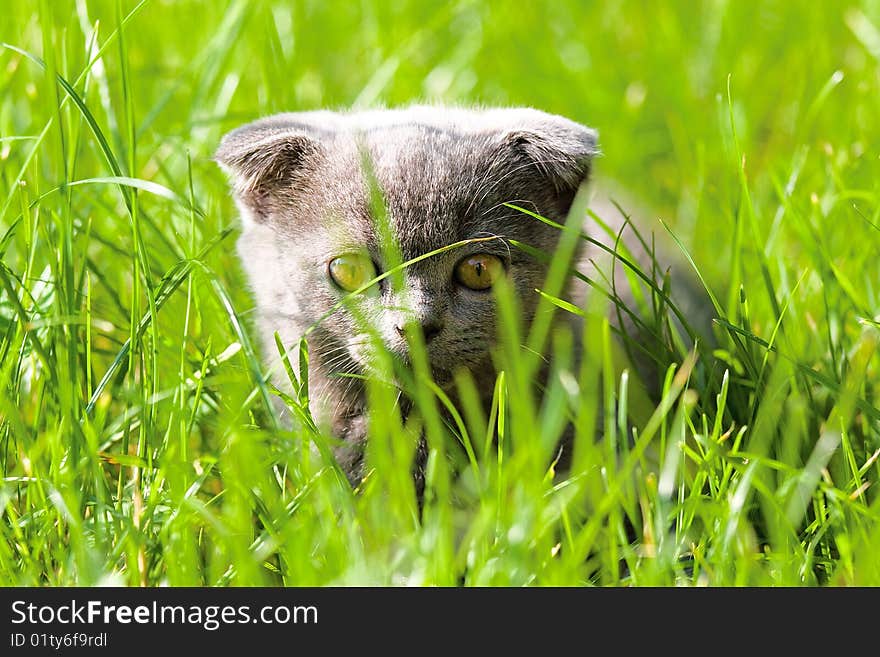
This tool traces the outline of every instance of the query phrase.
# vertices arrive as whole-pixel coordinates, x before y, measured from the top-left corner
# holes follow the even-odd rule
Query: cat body
[[[552,255],[561,231],[504,204],[511,203],[563,224],[579,188],[589,177],[597,146],[596,131],[565,118],[531,109],[461,109],[414,107],[407,109],[341,113],[323,111],[274,115],[239,128],[224,137],[215,158],[230,174],[243,228],[237,250],[253,291],[264,351],[269,362],[278,365],[275,333],[288,348],[308,332],[311,411],[342,443],[335,455],[353,483],[363,474],[363,450],[368,421],[363,383],[359,377],[370,373],[371,340],[363,325],[372,327],[389,352],[406,362],[408,358],[407,328],[420,329],[433,375],[438,384],[448,387],[457,368],[470,371],[485,402],[491,398],[495,375],[490,352],[497,339],[497,317],[491,287],[482,286],[492,276],[504,276],[516,294],[526,325],[535,311],[548,266],[510,244],[515,241]],[[343,308],[328,314],[356,282],[370,274],[379,275],[391,265],[381,243],[382,224],[392,233],[400,261],[409,261],[460,241],[466,244],[415,262],[402,270],[402,287],[385,280],[359,295],[356,313]],[[285,387],[283,369],[275,367],[277,386]],[[381,210],[377,211],[375,190],[380,192]]]

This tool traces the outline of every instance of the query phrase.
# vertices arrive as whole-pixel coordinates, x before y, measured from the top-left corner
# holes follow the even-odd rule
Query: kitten
[[[512,239],[552,254],[561,231],[503,204],[512,202],[562,224],[580,186],[588,180],[597,150],[597,132],[576,122],[532,109],[492,109],[478,110],[414,107],[408,109],[339,113],[325,111],[282,114],[255,121],[226,134],[214,158],[229,172],[244,228],[237,248],[254,294],[264,349],[270,361],[278,361],[274,332],[289,348],[345,295],[384,270],[383,254],[372,207],[371,178],[381,191],[389,223],[403,262],[462,240],[495,236],[501,239],[476,242],[424,259],[403,270],[404,288],[396,290],[387,280],[361,295],[358,308],[391,353],[407,361],[406,326],[420,326],[435,380],[446,387],[459,367],[471,371],[486,403],[491,398],[495,375],[490,354],[497,333],[495,304],[491,289],[495,278],[506,277],[517,295],[526,325],[534,313],[547,266],[509,243]],[[370,341],[357,317],[343,307],[318,323],[309,336],[311,410],[343,443],[335,455],[353,483],[363,475],[363,448],[367,433],[364,389],[357,379],[338,375],[370,373]]]

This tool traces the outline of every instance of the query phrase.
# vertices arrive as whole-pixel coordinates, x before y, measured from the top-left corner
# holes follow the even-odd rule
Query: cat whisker
[[[464,215],[468,215],[473,209],[477,203],[477,199],[482,197],[483,191],[489,188],[489,191],[497,185],[497,182],[492,182],[492,176],[499,170],[503,170],[503,168],[498,162],[494,162],[489,165],[483,178],[476,184],[476,188],[472,196]]]
[[[237,314],[241,317],[246,317],[253,314],[257,312],[258,310],[256,306],[251,306],[250,308],[242,309],[236,309]]]
[[[504,246],[507,252],[508,261],[512,258],[510,244],[507,239],[503,236],[498,234],[486,231],[482,231],[475,234],[475,237],[479,238],[482,237],[489,237],[494,238],[501,242]]]
[[[529,168],[536,165],[544,171],[548,170],[541,165],[552,164],[563,164],[567,162],[560,158],[554,158],[552,159],[545,159],[541,160],[535,159],[508,170],[504,175],[494,181],[494,183],[481,195],[476,203],[477,206],[481,205],[485,198],[503,182],[508,178],[523,169]]]
[[[536,351],[525,343],[520,343],[520,347],[523,351],[528,352],[539,357],[544,364],[550,364],[550,359],[546,356]]]

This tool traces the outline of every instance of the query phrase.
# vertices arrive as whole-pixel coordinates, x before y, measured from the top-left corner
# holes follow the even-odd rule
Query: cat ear
[[[569,205],[580,185],[588,180],[593,160],[600,152],[597,146],[597,131],[563,117],[530,110],[525,116],[521,118],[506,132],[505,140],[509,147],[526,156],[538,171],[548,180],[565,204]]]
[[[233,190],[245,221],[264,222],[273,211],[284,204],[284,192],[296,184],[308,162],[320,153],[321,149],[314,127],[296,119],[291,115],[278,115],[251,123],[236,129],[224,136],[214,156],[215,160],[230,174]]]

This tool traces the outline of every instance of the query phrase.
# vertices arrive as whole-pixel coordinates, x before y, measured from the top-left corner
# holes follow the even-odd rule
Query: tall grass
[[[880,471],[880,314],[880,134],[877,127],[879,5],[868,0],[843,10],[832,3],[586,3],[566,2],[535,8],[517,3],[330,3],[11,1],[0,26],[0,498],[0,581],[4,584],[120,584],[761,585],[880,584],[877,482]],[[460,408],[450,409],[417,357],[407,377],[418,412],[400,416],[396,391],[377,378],[367,381],[373,416],[369,477],[354,492],[329,456],[332,439],[313,424],[305,371],[284,391],[273,389],[251,331],[251,301],[234,257],[237,222],[223,175],[209,159],[223,131],[273,111],[406,103],[416,99],[536,106],[599,127],[605,156],[596,164],[600,176],[623,185],[649,212],[623,204],[647,243],[673,233],[714,311],[714,344],[702,339],[693,353],[675,338],[675,287],[660,270],[642,272],[639,316],[661,339],[646,349],[663,365],[653,399],[638,395],[634,371],[620,368],[621,357],[646,345],[616,341],[613,301],[594,293],[586,307],[570,307],[560,289],[567,258],[556,257],[537,324],[523,327],[513,298],[500,288],[499,376],[492,406],[480,409],[463,376]],[[550,312],[583,314],[584,358],[574,359],[573,338],[543,322]],[[416,438],[423,434],[429,447],[424,503],[419,507],[409,469]],[[557,437],[573,425],[575,452],[568,468],[553,468]],[[540,395],[533,387],[537,350],[552,356],[552,375]],[[292,427],[278,420],[276,397],[291,411]],[[294,363],[304,345],[280,345]],[[581,238],[564,230],[563,249]]]

